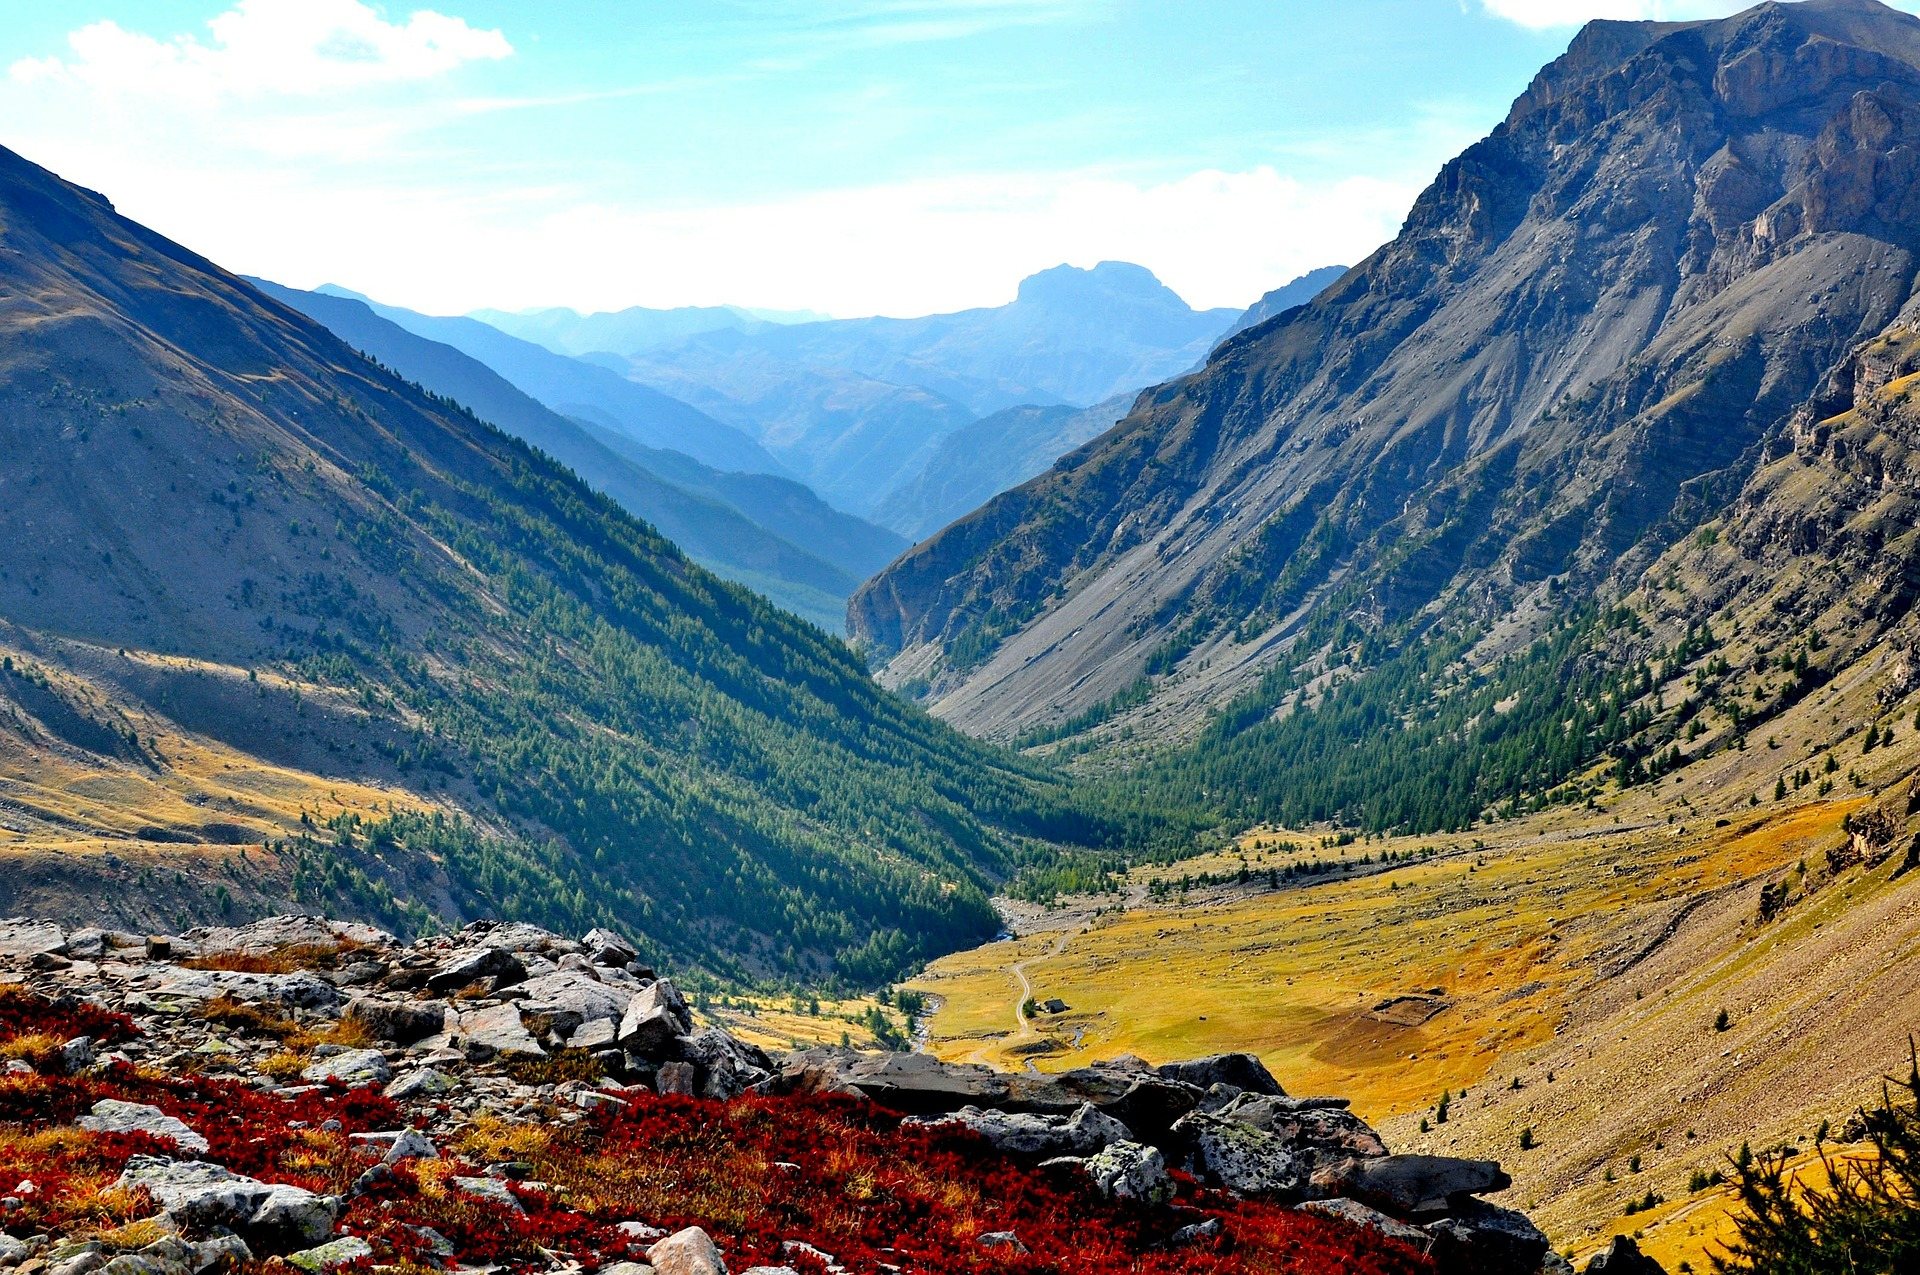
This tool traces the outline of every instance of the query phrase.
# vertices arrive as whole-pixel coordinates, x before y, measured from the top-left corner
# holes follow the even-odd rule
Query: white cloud
[[[1489,14],[1534,29],[1576,26],[1595,19],[1678,21],[1726,16],[1752,6],[1751,0],[1480,0],[1482,9]],[[1893,7],[1912,9],[1920,6],[1909,0]]]
[[[122,97],[148,96],[193,103],[212,103],[229,97],[308,96],[435,78],[471,61],[497,60],[511,55],[512,47],[500,31],[471,28],[465,21],[429,10],[414,11],[404,22],[391,22],[359,0],[238,0],[234,7],[209,20],[206,40],[188,34],[165,40],[127,30],[111,20],[96,21],[69,34],[70,55],[17,60],[8,71],[15,82],[64,81]]]

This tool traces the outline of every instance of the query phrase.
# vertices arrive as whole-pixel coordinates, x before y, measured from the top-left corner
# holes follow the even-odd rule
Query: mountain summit
[[[1886,327],[1913,293],[1920,207],[1920,21],[1869,0],[1804,0],[1697,23],[1591,23],[1536,79],[1491,134],[1448,163],[1416,202],[1400,234],[1313,301],[1226,341],[1200,372],[1147,393],[1112,432],[910,552],[853,598],[849,631],[891,660],[889,677],[928,685],[935,710],[971,730],[999,736],[1126,713],[1146,737],[1185,738],[1236,695],[1245,721],[1272,711],[1302,660],[1340,662],[1340,624],[1411,637],[1444,617],[1531,632],[1550,590],[1586,588],[1654,557],[1852,347]]]

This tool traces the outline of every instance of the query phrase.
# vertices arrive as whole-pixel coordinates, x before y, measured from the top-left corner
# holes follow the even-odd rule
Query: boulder
[[[1229,1085],[1244,1092],[1262,1096],[1285,1097],[1284,1091],[1257,1056],[1247,1053],[1227,1053],[1163,1065],[1156,1070],[1162,1077],[1206,1091],[1216,1084]]]
[[[470,1061],[483,1062],[499,1057],[518,1058],[544,1058],[547,1053],[523,1025],[517,1005],[507,1002],[496,1006],[459,1015],[457,1030],[466,1056]]]
[[[270,1253],[309,1248],[324,1242],[331,1236],[340,1211],[340,1200],[288,1185],[272,1185],[248,1221],[244,1234],[253,1246]]]
[[[266,918],[237,927],[206,927],[190,930],[183,936],[203,955],[234,953],[264,955],[290,948],[302,947],[326,950],[347,942],[372,947],[394,947],[399,941],[391,934],[368,925],[305,915],[284,915]]]
[[[908,1114],[947,1114],[968,1106],[1001,1107],[1009,1095],[1009,1077],[982,1066],[944,1063],[924,1054],[864,1053],[841,1049],[818,1049],[785,1056],[770,1090],[780,1093],[849,1093],[861,1095],[889,1109]]]
[[[1497,1162],[1424,1155],[1394,1155],[1349,1161],[1315,1177],[1314,1185],[1330,1194],[1349,1196],[1400,1216],[1429,1219],[1453,1212],[1477,1195],[1504,1190],[1513,1184]]]
[[[1168,1079],[1132,1059],[1045,1076],[1028,1074],[1007,1077],[1008,1095],[1001,1105],[1011,1110],[1068,1113],[1087,1103],[1127,1125],[1138,1137],[1157,1143],[1179,1119],[1195,1109],[1204,1091],[1183,1082]]]
[[[368,1241],[358,1236],[345,1236],[313,1248],[290,1254],[285,1259],[288,1264],[311,1275],[318,1275],[335,1268],[349,1265],[371,1257],[373,1250]]]
[[[109,938],[107,932],[97,927],[87,927],[67,935],[65,954],[72,958],[92,960],[104,956],[109,946]]]
[[[1429,1250],[1439,1270],[1447,1275],[1538,1275],[1550,1250],[1549,1239],[1522,1214],[1467,1198],[1452,1215],[1430,1223],[1424,1228],[1432,1238]]]
[[[335,1012],[343,1002],[342,994],[330,983],[310,973],[274,974],[256,974],[222,970],[200,970],[169,966],[158,971],[154,994],[196,1000],[210,1000],[223,995],[248,1003],[260,1003],[327,1013]]]
[[[1182,1155],[1185,1168],[1203,1183],[1248,1196],[1287,1203],[1304,1198],[1309,1182],[1309,1159],[1277,1135],[1219,1115],[1195,1112],[1181,1119],[1170,1132],[1170,1143]]]
[[[1663,1267],[1656,1261],[1642,1253],[1633,1239],[1627,1236],[1615,1236],[1606,1249],[1595,1255],[1584,1268],[1587,1275],[1666,1275]]]
[[[650,1265],[634,1262],[617,1262],[600,1267],[599,1275],[657,1275],[655,1268]],[[752,1275],[751,1271],[745,1275]]]
[[[1331,1199],[1307,1201],[1297,1206],[1299,1211],[1334,1218],[1378,1233],[1407,1244],[1425,1253],[1434,1238],[1425,1230],[1393,1218],[1353,1199],[1337,1197]]]
[[[583,1023],[572,1031],[566,1038],[566,1048],[593,1051],[612,1049],[617,1043],[619,1025],[616,1021],[599,1020]]]
[[[690,1034],[692,1029],[690,1008],[670,979],[660,979],[633,996],[622,1018],[618,1038],[619,1044],[630,1052],[652,1060],[665,1057],[677,1039]]]
[[[456,1176],[449,1179],[450,1183],[467,1194],[509,1209],[515,1212],[524,1212],[524,1207],[502,1181],[487,1177]]]
[[[953,1114],[936,1118],[918,1118],[917,1122],[928,1127],[962,1128],[976,1134],[1002,1153],[1054,1157],[1090,1156],[1117,1142],[1127,1141],[1133,1136],[1124,1124],[1096,1110],[1091,1104],[1083,1104],[1071,1115],[1008,1112],[968,1106]]]
[[[1373,1159],[1387,1156],[1387,1147],[1371,1127],[1341,1106],[1326,1105],[1318,1101],[1265,1096],[1242,1093],[1217,1111],[1220,1116],[1277,1135],[1295,1149],[1309,1153],[1311,1166],[1349,1159]]]
[[[342,1017],[361,1024],[374,1039],[407,1046],[425,1038],[443,1033],[446,1029],[447,1009],[442,1002],[397,1001],[362,996],[348,1004]]]
[[[79,1036],[68,1041],[62,1046],[58,1059],[58,1066],[63,1075],[76,1075],[94,1066],[97,1057],[94,1041],[89,1036]]]
[[[637,951],[634,946],[616,934],[604,928],[591,929],[582,939],[580,945],[584,950],[585,955],[594,965],[623,968],[637,960]]]
[[[506,947],[489,945],[458,951],[440,965],[426,980],[428,990],[443,994],[454,992],[484,980],[496,987],[512,986],[528,976],[520,957]]]
[[[220,1227],[239,1232],[248,1224],[271,1190],[266,1184],[235,1174],[220,1166],[197,1161],[184,1161],[161,1157],[137,1156],[130,1159],[116,1185],[125,1190],[145,1190],[156,1206],[182,1228],[197,1229]]]
[[[727,1267],[709,1235],[700,1227],[689,1227],[655,1243],[648,1251],[648,1260],[659,1275],[727,1275]]]
[[[312,1084],[335,1083],[351,1087],[387,1084],[392,1078],[392,1070],[383,1053],[370,1049],[350,1050],[315,1060],[301,1072],[302,1080]]]
[[[634,998],[632,991],[607,985],[583,972],[563,970],[530,979],[520,985],[519,1009],[523,1022],[534,1035],[542,1037],[552,1033],[563,1039],[572,1035],[584,1024],[595,1022],[620,1023]]]
[[[984,1232],[977,1237],[977,1243],[982,1247],[999,1250],[1003,1250],[1016,1255],[1026,1255],[1030,1251],[1015,1232],[1011,1231]]]
[[[1129,1141],[1115,1141],[1079,1163],[1100,1194],[1107,1198],[1136,1202],[1157,1208],[1171,1201],[1175,1192],[1175,1185],[1167,1169],[1164,1158],[1158,1149]]]
[[[16,917],[0,920],[0,957],[26,958],[41,954],[64,954],[69,946],[67,936],[61,928],[50,923]]]
[[[699,1070],[698,1092],[701,1096],[718,1100],[730,1100],[766,1080],[770,1073],[771,1063],[764,1051],[737,1039],[721,1028],[708,1028],[687,1037],[679,1042],[682,1060],[695,1064]]]
[[[453,1092],[456,1086],[452,1078],[431,1067],[419,1067],[397,1078],[384,1088],[384,1095],[390,1099],[399,1100],[439,1096]]]
[[[89,1114],[76,1121],[77,1126],[88,1131],[110,1133],[141,1133],[171,1140],[182,1151],[191,1154],[203,1154],[209,1150],[208,1140],[184,1122],[163,1112],[157,1107],[104,1098],[96,1103]]]

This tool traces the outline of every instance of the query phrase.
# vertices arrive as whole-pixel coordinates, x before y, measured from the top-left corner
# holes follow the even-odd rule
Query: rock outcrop
[[[406,943],[374,930],[334,928],[314,917],[164,936],[66,932],[24,921],[0,924],[0,984],[19,979],[53,1012],[126,1013],[138,1027],[10,1064],[15,1071],[81,1081],[154,1075],[179,1066],[283,1096],[367,1094],[393,1106],[395,1127],[351,1131],[356,1178],[342,1196],[241,1171],[230,1158],[237,1143],[211,1112],[188,1120],[155,1104],[99,1097],[75,1121],[82,1130],[139,1140],[117,1183],[127,1198],[147,1202],[167,1239],[128,1255],[74,1248],[56,1236],[11,1235],[0,1211],[0,1266],[32,1275],[83,1275],[121,1263],[113,1275],[196,1275],[225,1263],[274,1256],[315,1274],[367,1258],[368,1236],[338,1227],[351,1203],[405,1181],[429,1181],[508,1215],[532,1217],[553,1187],[526,1179],[528,1166],[504,1159],[482,1171],[442,1157],[478,1120],[572,1127],[656,1101],[684,1099],[871,1103],[905,1115],[886,1117],[938,1147],[967,1145],[1079,1184],[1092,1198],[1168,1219],[1168,1245],[1212,1245],[1223,1220],[1206,1215],[1203,1188],[1350,1224],[1432,1256],[1442,1272],[1530,1275],[1555,1268],[1544,1236],[1521,1215],[1481,1200],[1510,1184],[1495,1163],[1391,1154],[1375,1132],[1337,1100],[1291,1098],[1254,1056],[1224,1055],[1156,1067],[1129,1057],[1053,1076],[1004,1074],[920,1056],[819,1048],[775,1058],[700,1018],[672,982],[637,964],[631,948],[604,932],[576,942],[525,926],[472,925],[456,934]],[[693,1226],[672,1232],[636,1221],[626,1233],[647,1246],[606,1270],[711,1275],[728,1269],[711,1235]],[[445,1235],[406,1233],[412,1259],[442,1264],[454,1254]],[[1011,1253],[1028,1251],[1018,1231],[981,1235]],[[305,1041],[305,1054],[289,1061],[288,1042]],[[818,1255],[799,1239],[787,1253]],[[266,987],[295,991],[276,1001]]]

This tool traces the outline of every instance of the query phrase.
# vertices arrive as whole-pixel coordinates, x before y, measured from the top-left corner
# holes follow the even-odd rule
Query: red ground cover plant
[[[447,1159],[405,1163],[354,1196],[339,1229],[371,1239],[380,1259],[429,1261],[438,1237],[450,1242],[462,1264],[546,1270],[561,1253],[593,1266],[638,1255],[643,1246],[617,1227],[628,1220],[671,1229],[699,1224],[715,1237],[735,1268],[780,1263],[816,1275],[825,1267],[784,1242],[809,1243],[856,1271],[890,1265],[926,1275],[1416,1275],[1433,1269],[1424,1257],[1382,1237],[1331,1220],[1206,1192],[1183,1180],[1177,1202],[1154,1210],[1104,1201],[1070,1168],[1046,1169],[1009,1159],[968,1133],[903,1125],[900,1117],[859,1100],[835,1097],[748,1098],[725,1104],[678,1097],[636,1096],[628,1108],[603,1108],[576,1126],[481,1120],[443,1146]],[[104,1096],[151,1104],[184,1120],[212,1143],[204,1158],[259,1179],[343,1194],[378,1158],[347,1135],[400,1127],[405,1115],[375,1090],[327,1089],[285,1098],[231,1080],[158,1074],[121,1065],[82,1078],[30,1073],[0,1078],[0,1189],[23,1199],[6,1226],[64,1234],[105,1234],[152,1211],[145,1201],[110,1188],[131,1155],[174,1150],[154,1138],[82,1133],[70,1123]],[[91,1010],[12,994],[0,999],[0,1044],[12,1036],[132,1029],[86,1018]],[[464,1192],[447,1181],[505,1162],[531,1181],[510,1184],[520,1210]],[[1175,1229],[1211,1215],[1226,1223],[1219,1239],[1175,1250],[1165,1245]],[[981,1246],[979,1236],[996,1230],[1016,1233],[1028,1252]]]
[[[106,1010],[78,998],[51,1000],[16,984],[0,984],[0,1042],[36,1035],[56,1037],[65,1040],[84,1035],[92,1037],[96,1043],[111,1046],[130,1040],[138,1033],[133,1020],[126,1015]]]

